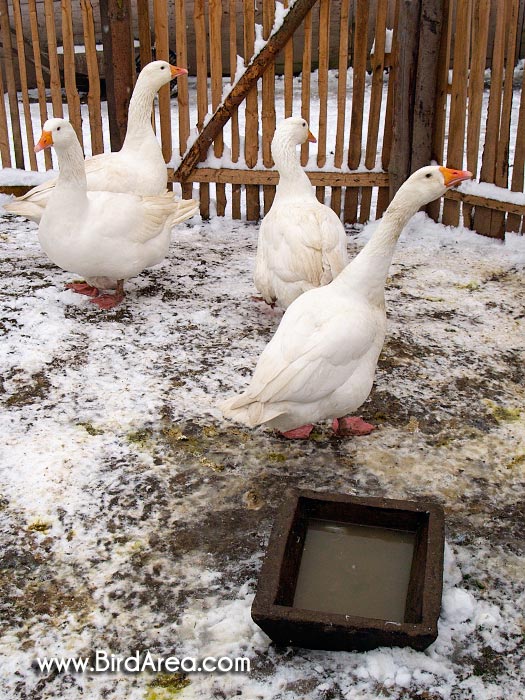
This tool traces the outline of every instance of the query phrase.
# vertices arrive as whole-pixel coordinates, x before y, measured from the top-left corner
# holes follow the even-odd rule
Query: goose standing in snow
[[[252,427],[263,424],[276,429],[288,438],[307,438],[316,421],[332,418],[335,432],[345,433],[352,432],[356,419],[344,417],[360,407],[370,393],[379,356],[385,339],[386,323],[384,288],[396,243],[406,223],[423,206],[444,194],[447,189],[473,176],[470,172],[428,165],[412,174],[396,193],[372,237],[358,255],[332,283],[301,295],[286,311],[274,336],[261,354],[250,384],[244,393],[227,400],[221,407],[225,416]],[[362,420],[357,418],[359,435],[364,433]]]
[[[151,115],[154,97],[160,88],[178,76],[188,74],[186,69],[171,65],[165,61],[159,60],[147,64],[139,75],[130,100],[126,136],[120,151],[100,154],[86,160],[85,165],[88,190],[124,192],[146,196],[163,194],[166,190],[167,182],[167,167],[158,141],[152,128]],[[56,178],[45,182],[4,206],[5,210],[39,223],[49,197],[57,182]]]
[[[301,117],[289,117],[278,125],[272,141],[272,155],[280,177],[274,200],[260,227],[254,281],[257,289],[268,304],[277,304],[286,309],[302,292],[330,283],[348,263],[345,230],[338,216],[328,207],[318,201],[309,179],[301,166],[296,146],[305,142],[316,140],[309,130],[307,122]]]
[[[86,278],[86,283],[67,285],[75,291],[94,297],[91,301],[103,309],[110,309],[124,298],[123,284],[125,280],[140,273],[144,269],[162,261],[167,254],[172,226],[194,214],[199,204],[192,200],[174,201],[172,193],[167,191],[155,196],[141,196],[133,194],[87,190],[86,174],[81,146],[71,124],[63,119],[54,118],[45,122],[41,138],[35,148],[36,152],[51,146],[56,148],[59,166],[59,175],[42,215],[38,232],[38,237],[43,250],[54,263],[63,269],[79,274]],[[100,289],[116,288],[115,294],[100,294]]]

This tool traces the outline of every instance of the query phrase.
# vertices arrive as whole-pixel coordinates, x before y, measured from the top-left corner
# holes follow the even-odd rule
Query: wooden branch
[[[244,73],[235,84],[223,103],[219,105],[212,117],[185,156],[180,165],[177,172],[177,180],[186,181],[198,162],[204,160],[210,145],[232,115],[233,111],[244,99],[248,93],[269,66],[300,24],[307,13],[317,0],[297,0],[289,11],[280,27],[256,56],[252,58]]]

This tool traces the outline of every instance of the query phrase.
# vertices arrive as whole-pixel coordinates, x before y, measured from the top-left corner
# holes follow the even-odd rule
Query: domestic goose
[[[377,363],[385,339],[386,325],[384,288],[396,243],[406,223],[422,206],[444,194],[447,189],[472,176],[470,172],[450,169],[438,166],[427,166],[413,173],[399,189],[382,218],[370,240],[356,257],[331,284],[304,293],[287,309],[275,334],[262,353],[249,386],[241,395],[230,398],[221,406],[225,416],[251,427],[259,425],[275,428],[288,438],[307,438],[316,421],[332,418],[334,430],[342,434],[352,431],[355,421],[344,417],[360,407],[371,391]],[[365,432],[362,421],[357,427],[360,434]]]
[[[331,282],[347,264],[347,247],[345,230],[338,216],[328,207],[317,200],[314,189],[300,163],[297,146],[307,141],[316,142],[306,122],[302,117],[288,117],[277,126],[271,145],[272,155],[279,174],[279,181],[272,206],[261,223],[259,235],[254,280],[256,287],[265,302],[286,308],[300,295],[304,292]]]
[[[53,118],[45,122],[41,137],[35,148],[36,152],[54,145],[58,157],[59,175],[55,186],[51,192],[39,225],[38,237],[43,250],[54,263],[63,269],[83,276],[87,281],[68,285],[74,291],[94,297],[91,301],[103,309],[112,308],[124,298],[124,280],[136,275],[146,268],[161,262],[167,254],[172,226],[194,214],[199,204],[193,200],[174,201],[172,193],[167,191],[160,195],[146,196],[115,192],[87,191],[86,175],[82,150],[74,130],[70,123],[63,119]],[[115,294],[101,294],[100,290],[116,287]]]
[[[88,190],[124,192],[142,195],[157,195],[165,192],[167,183],[167,169],[159,143],[152,128],[151,115],[154,97],[160,88],[178,76],[188,74],[186,69],[171,65],[165,61],[159,60],[147,64],[138,76],[129,105],[127,130],[124,142],[120,151],[100,154],[86,160],[85,165]],[[38,223],[49,197],[57,182],[55,178],[43,183],[22,196],[4,205],[5,209],[11,213],[22,216]]]

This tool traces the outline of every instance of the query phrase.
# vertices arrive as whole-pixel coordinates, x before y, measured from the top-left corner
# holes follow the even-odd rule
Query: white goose
[[[245,392],[226,401],[221,408],[225,416],[252,427],[263,424],[277,429],[290,438],[307,438],[315,421],[333,417],[335,432],[351,432],[356,419],[341,418],[359,408],[371,391],[377,363],[384,341],[386,329],[384,288],[396,243],[406,223],[422,206],[439,197],[449,188],[472,176],[470,172],[454,170],[437,166],[427,166],[413,173],[397,192],[372,237],[359,254],[331,284],[302,294],[286,311],[274,336],[261,354],[250,384]],[[374,425],[363,431],[362,420],[357,433],[370,432]]]
[[[87,190],[83,153],[73,127],[66,120],[54,118],[45,122],[41,138],[35,148],[36,152],[53,145],[56,149],[60,172],[55,186],[51,192],[40,222],[38,237],[43,250],[54,263],[63,269],[82,275],[87,282],[67,285],[75,291],[93,297],[92,302],[104,309],[112,308],[124,298],[123,284],[125,280],[140,273],[144,269],[162,261],[167,254],[172,225],[188,218],[197,210],[198,204],[192,200],[173,201],[173,193],[166,191],[160,195],[143,197],[133,194]],[[116,288],[115,294],[100,294],[100,288]]]
[[[129,105],[127,132],[121,151],[99,154],[85,161],[88,190],[95,190],[132,193],[142,195],[157,195],[165,192],[167,183],[167,169],[161,149],[152,127],[151,116],[154,97],[160,88],[178,76],[187,74],[187,70],[170,64],[163,60],[152,62],[146,65],[139,75]],[[55,178],[45,182],[4,206],[7,211],[24,217],[39,223],[49,197],[57,182]]]
[[[286,309],[302,292],[330,283],[348,263],[345,230],[337,215],[328,207],[318,201],[308,177],[301,166],[296,147],[303,142],[316,140],[309,130],[307,122],[299,117],[290,117],[281,122],[275,132],[271,146],[273,158],[280,177],[273,204],[260,225],[254,282],[257,289],[268,304],[276,303]]]

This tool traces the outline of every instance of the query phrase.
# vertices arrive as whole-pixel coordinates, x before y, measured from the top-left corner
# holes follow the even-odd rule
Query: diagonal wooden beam
[[[287,42],[317,0],[296,0],[286,15],[281,26],[271,36],[261,51],[252,58],[245,71],[235,84],[230,92],[224,100],[217,108],[197,139],[185,155],[176,172],[175,179],[181,182],[186,180],[199,162],[204,160],[210,146],[231,116],[236,107],[243,101],[250,90],[264,73]]]

